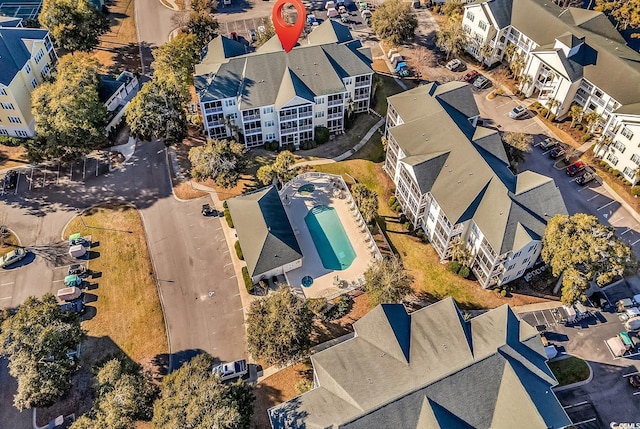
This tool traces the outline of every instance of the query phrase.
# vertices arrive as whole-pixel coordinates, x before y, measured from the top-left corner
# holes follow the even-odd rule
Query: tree
[[[247,164],[246,155],[246,148],[241,144],[233,140],[223,140],[209,139],[204,146],[193,147],[189,152],[189,159],[192,165],[191,174],[196,180],[203,180],[211,177],[218,185],[224,188],[230,188],[235,186],[240,178],[240,174]]]
[[[193,76],[201,46],[198,43],[197,36],[193,34],[186,35],[181,34],[162,45],[153,52],[154,60],[151,65],[154,71],[154,80],[170,82],[177,85],[180,91],[184,93],[188,101],[189,94],[189,86],[193,84]]]
[[[517,46],[513,43],[508,43],[504,50],[504,55],[507,59],[509,63],[510,63],[517,51]]]
[[[188,16],[188,19],[185,26],[188,34],[193,34],[196,38],[196,45],[201,50],[217,35],[217,31],[219,27],[218,21],[216,19],[210,12],[206,11],[196,12],[198,11],[191,11]]]
[[[600,224],[596,217],[582,213],[578,213],[572,216],[556,215],[548,222],[543,239],[542,260],[550,266],[554,276],[563,276],[562,302],[566,304],[571,304],[577,301],[584,301],[589,282],[593,281],[601,287],[609,283],[615,278],[622,275],[627,270],[636,269],[636,263],[632,250],[616,236],[614,228]]]
[[[470,248],[468,244],[458,236],[450,242],[450,256],[452,260],[460,263],[461,265],[469,267],[473,255]]]
[[[511,70],[514,74],[516,78],[518,78],[523,70],[525,65],[524,59],[522,55],[517,53],[514,53],[510,62],[509,66]]]
[[[163,81],[155,78],[146,83],[131,101],[125,114],[126,121],[130,128],[131,134],[143,140],[149,140],[153,138],[164,139],[167,144],[181,142],[187,135],[187,119],[185,106],[188,100],[173,76]]]
[[[218,2],[217,0],[192,0],[190,3],[192,10],[196,12],[205,12],[210,13],[217,10]]]
[[[313,314],[304,301],[293,293],[288,285],[281,285],[277,291],[265,297],[252,301],[247,317],[247,335],[248,349],[252,356],[263,359],[270,365],[284,366],[290,363],[298,361],[306,356],[311,344],[310,338],[313,321]]]
[[[399,260],[395,258],[391,259],[386,258],[376,264],[370,265],[364,274],[365,283],[364,287],[369,296],[369,300],[372,306],[376,306],[385,303],[401,303],[405,296],[412,292],[412,287],[413,277],[404,269]]]
[[[546,102],[547,109],[546,119],[548,119],[552,113],[552,110],[558,107],[561,103],[560,101],[554,98],[548,98]]]
[[[635,30],[640,28],[640,0],[596,0],[595,10],[601,11],[610,16],[616,21],[616,28],[622,30],[631,29]],[[638,37],[636,32],[632,37]]]
[[[462,21],[462,17],[464,10],[464,4],[457,0],[447,0],[442,6],[441,10],[445,15],[449,17],[450,20],[458,23]]]
[[[594,110],[589,111],[591,112],[586,113],[583,117],[587,124],[589,133],[594,131],[594,130],[599,124],[602,119],[602,116]]]
[[[107,111],[98,94],[100,65],[97,60],[88,54],[80,53],[73,55],[68,54],[60,58],[55,82],[45,82],[37,87],[32,94],[32,110],[36,123],[36,130],[42,143],[39,148],[42,158],[51,159],[72,160],[102,145],[106,140],[106,123]]]
[[[387,0],[376,9],[371,18],[371,26],[379,38],[395,46],[399,45],[405,41],[413,38],[418,22],[409,4],[400,0]]]
[[[532,81],[533,80],[531,75],[527,74],[522,74],[524,75],[521,75],[519,84],[522,91],[525,91],[525,87],[526,89]]]
[[[572,128],[578,123],[582,120],[583,110],[581,106],[577,104],[574,104],[570,107],[569,114],[571,118],[571,123],[570,127]]]
[[[480,62],[482,63],[480,64],[484,64],[486,60],[491,59],[493,55],[493,49],[490,45],[485,43],[481,46],[479,50],[479,54],[481,58]],[[490,65],[490,61],[489,64],[487,65]]]
[[[44,0],[41,11],[38,18],[41,25],[48,30],[58,46],[70,52],[81,51],[88,52],[94,49],[99,43],[99,38],[109,30],[109,21],[87,0]]]
[[[0,353],[9,359],[9,373],[18,380],[18,389],[14,399],[14,406],[20,410],[30,408],[50,406],[71,387],[71,380],[79,367],[77,358],[67,356],[68,351],[75,349],[85,336],[80,326],[79,317],[74,313],[63,311],[59,308],[56,298],[51,294],[46,294],[42,298],[28,297],[15,314],[2,321],[0,332]]]
[[[447,22],[436,34],[436,44],[447,52],[447,61],[452,55],[456,55],[463,51],[467,45],[468,41],[468,35],[458,23],[452,22]]]
[[[272,183],[276,178],[281,185],[293,179],[297,174],[297,169],[292,168],[295,162],[295,156],[289,151],[282,151],[277,156],[272,164],[266,165],[259,168],[256,174],[259,181],[264,185],[268,185]]]
[[[152,406],[158,390],[156,386],[152,383],[148,374],[143,372],[140,366],[123,355],[120,355],[107,361],[99,367],[94,378],[94,393],[96,398],[92,409],[81,417],[72,425],[70,429],[91,429],[95,428],[116,429],[126,429],[131,428],[136,420],[150,421],[152,416]]]
[[[256,40],[253,44],[257,47],[260,47],[269,40],[276,35],[275,29],[271,20],[267,17],[264,18],[263,17],[256,33]]]
[[[203,428],[232,429],[249,429],[253,408],[254,397],[251,386],[241,380],[231,384],[223,384],[217,376],[212,374],[213,358],[205,352],[194,357],[183,365],[177,370],[164,377],[161,387],[160,397],[154,404],[152,424],[154,428],[163,429]]]
[[[378,196],[375,191],[362,184],[357,183],[351,187],[351,192],[354,200],[364,219],[367,223],[371,223],[378,211]]]
[[[530,135],[520,132],[506,132],[502,137],[503,142],[506,144],[506,148],[510,159],[514,162],[522,161],[524,153],[530,153],[532,150],[532,145],[533,141]]]

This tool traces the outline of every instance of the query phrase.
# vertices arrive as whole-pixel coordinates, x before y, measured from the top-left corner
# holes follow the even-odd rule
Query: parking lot
[[[15,195],[29,191],[48,188],[70,182],[79,182],[108,173],[110,164],[107,153],[101,152],[70,163],[46,163],[35,166],[23,167],[12,169],[18,173],[18,179],[15,187],[11,189],[5,189],[4,183],[0,184],[0,196],[7,194],[15,194]]]
[[[581,173],[573,177],[566,174],[566,164],[561,160],[555,160],[550,157],[550,150],[543,150],[539,144],[548,137],[547,132],[534,118],[535,112],[530,111],[527,117],[517,120],[511,119],[508,114],[516,106],[522,103],[516,97],[498,96],[492,100],[486,99],[489,90],[474,91],[474,96],[478,105],[484,124],[502,131],[524,132],[532,135],[534,143],[533,151],[525,156],[525,160],[518,165],[518,171],[530,170],[553,178],[562,195],[569,214],[580,213],[586,213],[596,216],[602,224],[614,226],[619,237],[633,249],[636,255],[640,256],[640,223],[602,186],[600,177],[583,186],[578,185],[575,180]]]
[[[640,405],[640,395],[633,395],[637,392],[629,384],[625,376],[640,370],[640,365],[637,360],[625,358],[614,359],[605,343],[606,340],[614,336],[624,328],[616,313],[612,311],[600,311],[596,308],[588,307],[591,315],[575,323],[567,324],[563,322],[562,313],[555,309],[519,313],[519,317],[533,326],[546,325],[546,337],[550,344],[554,344],[560,353],[575,355],[587,361],[593,372],[593,379],[585,385],[569,389],[556,389],[556,394],[576,427],[582,429],[610,427],[610,422],[636,422]]]

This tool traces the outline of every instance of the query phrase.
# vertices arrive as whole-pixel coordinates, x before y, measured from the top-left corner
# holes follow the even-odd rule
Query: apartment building
[[[31,112],[31,93],[49,74],[57,62],[57,57],[47,30],[23,28],[18,20],[6,19],[0,22],[0,136],[10,136],[26,138],[35,136],[35,119]]]
[[[246,53],[245,45],[220,35],[210,42],[202,62],[196,66],[194,82],[207,135],[212,138],[236,137],[241,139],[248,148],[255,147],[271,141],[298,146],[303,142],[313,140],[315,126],[325,126],[333,133],[344,132],[345,112],[367,112],[369,108],[373,73],[370,50],[354,39],[347,27],[333,20],[327,20],[311,33],[305,41],[288,53],[284,52],[277,35],[252,53]]]
[[[509,168],[509,162],[498,131],[476,126],[479,113],[469,85],[462,82],[452,82],[442,85],[432,83],[388,98],[387,133],[388,143],[385,170],[393,180],[396,187],[395,194],[409,220],[418,228],[422,228],[442,261],[449,258],[453,241],[460,240],[466,244],[472,255],[470,267],[484,288],[499,286],[520,277],[536,263],[542,248],[541,242],[548,219],[557,214],[568,214],[561,195],[551,178],[529,171],[514,175]]]
[[[504,60],[508,45],[516,46],[511,61],[519,61],[522,69],[521,90],[529,97],[534,97],[560,118],[566,117],[573,103],[583,107],[585,114],[594,111],[601,116],[594,128],[603,133],[595,152],[625,176],[629,181],[636,182],[635,171],[640,165],[640,152],[632,137],[639,135],[631,131],[640,121],[640,54],[627,46],[624,39],[602,12],[570,7],[563,9],[548,0],[489,0],[466,5],[462,25],[470,40],[466,51],[488,65]],[[487,45],[491,54],[484,59],[480,49]]]

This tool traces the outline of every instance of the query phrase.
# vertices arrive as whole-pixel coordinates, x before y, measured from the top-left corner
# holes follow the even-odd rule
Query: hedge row
[[[241,260],[244,260],[244,258],[239,241],[237,239],[234,245],[237,257]]]
[[[230,211],[227,209],[225,209],[224,211],[224,215],[226,222],[227,220],[228,225],[230,228],[234,228],[234,225],[231,216]]]
[[[248,272],[247,266],[243,266],[245,267],[242,267],[242,274],[246,289],[247,289],[248,293],[253,293],[254,287],[253,281],[252,280]]]

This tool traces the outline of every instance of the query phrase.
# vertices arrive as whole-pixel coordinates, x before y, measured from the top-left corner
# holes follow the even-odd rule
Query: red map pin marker
[[[291,51],[296,44],[304,27],[306,20],[306,11],[301,1],[302,0],[278,0],[275,4],[272,13],[272,21],[276,32],[285,52]],[[296,23],[292,25],[284,22],[282,11],[286,3],[292,4],[295,8],[297,12],[297,18]]]

